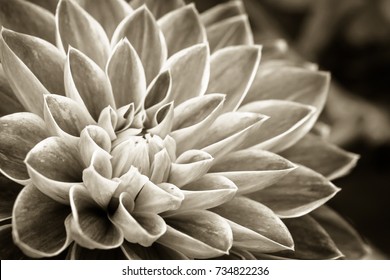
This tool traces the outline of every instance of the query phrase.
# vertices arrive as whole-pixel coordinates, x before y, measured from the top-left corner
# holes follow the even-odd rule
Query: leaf
[[[302,216],[308,213],[322,205],[334,196],[340,189],[336,187],[329,181],[321,175],[303,166],[299,166],[297,168],[271,186],[249,195],[251,198],[264,204],[273,210],[279,217],[286,218],[292,218]]]

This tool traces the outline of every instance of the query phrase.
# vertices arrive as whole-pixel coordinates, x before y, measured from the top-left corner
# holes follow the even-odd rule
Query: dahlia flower
[[[193,3],[187,5],[181,0],[135,0],[129,4],[122,0],[60,0],[53,12],[53,1],[38,1],[43,7],[24,1],[0,1],[0,21],[2,25],[0,45],[1,138],[0,149],[1,187],[0,228],[1,258],[136,259],[199,259],[220,258],[245,259],[268,258],[359,258],[364,252],[360,236],[340,217],[323,204],[340,190],[329,181],[345,174],[355,164],[357,156],[333,146],[313,127],[325,103],[329,82],[329,74],[275,59],[284,46],[279,41],[262,46],[254,43],[248,19],[240,1],[228,2],[200,14]]]

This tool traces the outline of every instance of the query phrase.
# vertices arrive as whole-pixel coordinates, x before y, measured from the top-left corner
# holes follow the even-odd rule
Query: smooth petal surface
[[[2,222],[11,218],[12,216],[12,211],[14,203],[20,191],[22,190],[23,186],[20,185],[0,174],[0,222]]]
[[[305,166],[321,174],[330,180],[334,180],[347,174],[356,164],[359,156],[355,154],[347,152],[330,143],[322,138],[309,133],[293,146],[281,153],[282,156],[294,162]]]
[[[25,165],[24,160],[28,152],[39,142],[49,136],[43,120],[35,114],[29,113],[16,113],[14,114],[5,116],[0,118],[0,171],[8,177],[22,184],[26,184],[29,180],[29,176]]]
[[[278,216],[285,218],[299,217],[308,213],[322,205],[336,194],[340,190],[329,181],[321,175],[303,166],[299,166],[275,184],[258,192],[249,194],[251,198],[264,204],[271,208]]]
[[[338,249],[333,241],[325,230],[314,219],[307,215],[302,217],[293,219],[287,219],[283,220],[294,238],[295,248],[294,252],[279,253],[278,255],[291,258],[312,260],[321,259],[337,259],[343,256],[343,255]]]
[[[234,246],[256,252],[274,252],[284,250],[289,250],[293,249],[294,245],[292,238],[287,228],[283,223],[270,209],[263,205],[250,199],[243,197],[237,197],[232,200],[218,207],[211,209],[214,212],[227,219],[233,232],[234,242],[233,241]]]
[[[243,104],[261,100],[274,99],[289,100],[313,106],[317,108],[317,112],[321,112],[326,101],[330,83],[330,76],[328,73],[292,67],[275,67],[271,69],[263,69],[260,67],[252,86],[243,102]]]
[[[225,112],[236,110],[244,99],[252,83],[259,65],[261,54],[261,46],[236,46],[222,49],[218,51],[211,56],[211,68],[210,81],[207,89],[207,93],[211,93],[218,92],[226,94],[226,99],[223,110]]]
[[[102,26],[75,1],[67,0],[60,0],[56,13],[57,35],[57,43],[58,47],[67,53],[70,45],[82,52],[94,61],[98,65],[102,68],[105,67],[108,57],[110,48],[110,44],[106,34]]]
[[[208,153],[198,150],[188,150],[182,154],[178,157],[175,163],[172,163],[170,172],[168,182],[173,184],[177,186],[177,187],[181,187],[201,177],[207,173],[210,168],[212,164],[213,158]]]
[[[103,0],[77,0],[82,8],[94,17],[103,27],[109,39],[111,38],[116,28],[121,21],[128,15],[133,12],[131,8],[124,0],[109,0],[111,1]]]
[[[23,252],[27,255],[34,258],[52,257],[62,252],[69,244],[71,240],[65,228],[64,221],[70,213],[69,207],[53,200],[49,197],[45,195],[34,185],[27,185],[20,193],[15,203],[12,222],[13,234],[14,241]]]
[[[3,102],[0,103],[0,117],[10,114],[18,112],[24,112],[25,110],[22,105],[16,97],[12,90],[12,89],[5,74],[2,66],[0,62],[0,98]]]
[[[146,91],[146,83],[144,69],[141,61],[135,49],[130,44],[126,38],[123,40],[119,41],[112,53],[107,66],[107,73],[111,82],[113,93],[117,107],[121,107],[133,103],[136,111],[138,111],[145,97]]]
[[[69,191],[72,185],[82,181],[81,175],[84,167],[77,147],[75,144],[67,143],[64,139],[57,137],[50,137],[40,142],[34,147],[30,151],[27,155],[25,162],[27,166],[27,169],[32,181],[40,191],[55,200],[61,203],[69,203]]]
[[[253,112],[263,114],[268,116],[271,118],[266,122],[265,122],[258,134],[254,136],[243,144],[242,148],[253,147],[257,149],[263,149],[278,152],[283,150],[291,146],[301,139],[311,128],[313,125],[312,118],[317,110],[314,107],[290,101],[274,100],[269,100],[265,101],[259,101],[250,103],[243,106],[238,111],[247,112]]]
[[[158,21],[158,23],[164,35],[167,45],[168,53],[168,57],[181,50],[192,46],[198,44],[207,42],[206,32],[202,24],[201,24],[198,12],[193,3],[186,6],[175,10],[167,14]]]
[[[156,19],[158,19],[164,15],[172,11],[180,8],[184,6],[185,4],[184,0],[166,0],[162,1],[148,0],[132,0],[130,4],[134,8],[138,8],[145,4],[152,13]]]
[[[18,32],[35,36],[43,39],[54,44],[55,42],[55,20],[53,14],[42,8],[26,1],[16,0],[18,1],[0,0],[0,25]]]
[[[249,20],[247,15],[239,15],[214,24],[206,29],[211,53],[223,48],[230,46],[247,45],[253,45],[254,43],[253,35],[250,27]]]
[[[70,191],[70,201],[71,203],[72,215],[67,218],[66,225],[73,239],[84,248],[91,249],[112,249],[120,246],[123,241],[123,234],[118,228],[111,223],[105,211],[98,206],[92,199],[86,189],[83,185],[74,185]]]
[[[114,33],[111,43],[112,47],[116,45],[120,40],[126,37],[137,52],[139,57],[141,60],[144,67],[146,80],[148,85],[160,71],[161,68],[167,57],[166,43],[154,17],[148,9],[144,6],[134,11],[131,15],[127,16],[118,26]]]
[[[103,109],[108,106],[115,108],[115,103],[109,79],[104,72],[98,65],[81,52],[71,47],[69,50],[65,68],[65,87],[67,96],[82,104],[84,104],[94,119],[98,120],[100,114]]]
[[[348,259],[354,260],[361,259],[367,254],[367,246],[354,228],[350,224],[334,211],[325,205],[311,212],[310,216],[314,218],[326,231],[328,233],[339,249],[345,256]]]
[[[170,57],[162,69],[162,71],[170,70],[172,78],[172,93],[171,97],[175,102],[176,106],[191,98],[199,96],[205,93],[209,81],[210,71],[210,63],[209,50],[207,44],[198,44],[182,50]]]
[[[215,6],[207,10],[201,14],[201,20],[203,24],[207,27],[208,27],[214,24],[232,17],[234,17],[245,13],[243,2],[239,0],[240,1],[229,1]]]
[[[221,217],[211,212],[204,210],[200,210],[196,211],[190,211],[166,218],[166,221],[168,225],[167,232],[157,241],[161,244],[168,247],[183,253],[188,257],[202,259],[214,257],[225,254],[227,254],[232,245],[233,239],[232,233],[228,223]]]
[[[259,150],[243,150],[228,154],[212,166],[209,172],[224,176],[234,182],[238,188],[238,194],[244,194],[251,193],[265,188],[277,182],[296,168],[294,164],[277,155],[267,151]]]

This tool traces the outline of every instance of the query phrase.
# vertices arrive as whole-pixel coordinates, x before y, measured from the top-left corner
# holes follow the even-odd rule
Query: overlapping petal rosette
[[[200,14],[193,4],[186,5],[182,0],[160,1],[156,0],[134,1],[129,5],[121,0],[78,0],[38,1],[46,9],[25,1],[0,1],[1,42],[0,90],[2,102],[0,161],[1,166],[1,258],[35,258],[66,257],[72,259],[203,259],[220,257],[245,259],[264,258],[359,258],[364,252],[362,242],[354,230],[332,210],[322,205],[340,191],[329,180],[345,174],[355,164],[357,157],[328,143],[312,129],[325,103],[329,81],[328,74],[290,64],[276,59],[283,48],[278,41],[261,46],[255,44],[241,1],[229,2]]]

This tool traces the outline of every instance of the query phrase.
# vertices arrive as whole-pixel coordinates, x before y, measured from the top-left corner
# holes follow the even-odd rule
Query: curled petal
[[[27,255],[34,258],[51,257],[55,256],[62,252],[70,244],[71,239],[65,227],[64,222],[70,213],[69,207],[53,200],[44,194],[34,185],[27,185],[20,193],[15,203],[12,222],[13,234],[14,241],[23,252]]]
[[[90,125],[85,128],[81,133],[79,143],[78,145],[81,158],[85,166],[89,166],[91,161],[92,156],[96,150],[103,150],[107,152],[111,152],[111,141],[109,136],[106,131],[102,128],[98,126],[94,125]]]
[[[14,243],[12,236],[12,226],[11,224],[7,224],[5,225],[1,225],[0,228],[0,242],[2,245],[0,249],[0,259],[3,260],[18,260],[29,259]]]
[[[12,216],[12,210],[16,199],[21,190],[24,187],[12,181],[0,174],[0,223],[11,218]]]
[[[98,123],[98,125],[104,129],[107,133],[112,141],[116,139],[116,135],[115,131],[118,121],[118,117],[116,112],[111,106],[107,106],[107,107],[103,109],[99,116]]]
[[[299,167],[292,171],[273,185],[269,187],[249,195],[251,198],[264,204],[271,208],[278,216],[285,218],[299,217],[308,213],[322,205],[336,194],[340,190],[325,178],[321,175],[303,166],[297,166]]]
[[[359,156],[355,154],[347,152],[328,142],[322,138],[312,134],[308,134],[293,146],[281,153],[282,156],[294,162],[305,166],[321,174],[330,180],[336,179],[345,175],[355,166]]]
[[[203,24],[207,27],[208,27],[214,24],[227,19],[233,17],[244,14],[245,12],[244,5],[243,7],[243,2],[239,0],[235,0],[237,1],[229,1],[215,6],[207,10],[201,14],[201,20]]]
[[[166,211],[175,210],[179,208],[183,199],[184,199],[184,195],[180,189],[174,185],[166,183],[162,183],[157,186],[153,183],[149,181],[143,187],[138,194],[135,200],[135,204],[134,213],[153,213],[158,214]]]
[[[27,169],[32,181],[40,191],[42,191],[44,194],[61,203],[69,204],[69,191],[72,185],[82,181],[81,175],[84,167],[77,147],[75,144],[66,142],[64,139],[57,137],[50,137],[40,142],[34,147],[30,151],[27,155],[25,162],[27,166]]]
[[[70,46],[65,67],[65,85],[66,95],[78,102],[85,105],[95,120],[97,120],[102,110],[109,105],[115,109],[115,102],[109,80],[103,70],[94,62],[81,52],[71,47]]]
[[[221,113],[223,109],[223,105],[225,100],[225,95],[221,94],[209,94],[206,95],[190,99],[175,108],[174,121],[171,135],[175,140],[177,144],[177,153],[179,154],[186,150],[193,148],[203,135],[202,134],[198,135],[197,134],[201,133],[210,126]]]
[[[165,40],[159,28],[155,19],[146,6],[142,6],[136,10],[131,14],[121,21],[114,33],[111,42],[113,48],[121,39],[126,37],[134,48],[142,62],[145,71],[146,83],[149,84],[160,71],[161,68],[167,57],[167,52]]]
[[[211,212],[204,210],[200,210],[196,211],[191,211],[178,214],[165,219],[168,225],[167,231],[158,241],[158,243],[183,253],[188,257],[202,259],[214,257],[227,254],[233,243],[233,238],[231,230],[228,223],[221,217]]]
[[[315,107],[289,101],[275,100],[268,100],[249,103],[241,107],[238,111],[260,113],[269,116],[270,118],[262,127],[262,128],[252,139],[248,139],[244,144],[243,148],[250,147],[252,146],[257,149],[264,149],[279,152],[291,146],[301,139],[311,128],[314,124],[312,121],[316,111]]]
[[[29,113],[14,113],[16,114],[7,115],[0,118],[0,127],[1,131],[0,138],[0,171],[9,178],[21,184],[25,184],[29,181],[29,177],[24,160],[28,152],[39,142],[49,136],[43,120],[35,114]]]
[[[152,128],[151,128],[146,131],[154,135],[158,135],[163,138],[168,135],[171,131],[173,126],[174,112],[174,107],[173,102],[171,102],[161,107],[156,113],[152,121]]]
[[[116,211],[112,214],[110,218],[113,222],[116,225],[120,228],[123,233],[126,240],[132,243],[137,243],[143,246],[148,247],[152,245],[157,239],[165,233],[166,229],[166,225],[164,221],[161,217],[156,214],[152,213],[144,213],[130,214],[130,210],[132,206],[133,201],[131,197],[128,193],[122,193],[119,198],[119,205]]]
[[[253,45],[254,43],[253,35],[250,27],[249,20],[247,15],[243,14],[243,15],[236,16],[217,23],[210,26],[206,29],[211,53],[223,48],[230,46],[247,45]]]
[[[158,184],[167,181],[169,176],[171,164],[171,159],[166,149],[165,148],[155,154],[151,168],[151,173],[150,180],[155,183]]]
[[[116,132],[119,133],[128,130],[133,123],[133,122],[135,118],[135,113],[134,104],[132,103],[118,109],[117,111],[117,115],[118,119],[116,127]]]
[[[226,94],[226,99],[223,110],[225,112],[237,110],[247,93],[253,81],[259,65],[261,54],[261,46],[235,46],[233,47],[228,47],[215,52],[211,57],[210,81],[207,89],[207,93],[220,92]]]
[[[0,10],[0,19],[1,25],[5,27],[21,33],[27,34],[41,38],[51,43],[55,44],[55,20],[53,14],[48,11],[47,10],[26,1],[16,0],[18,1],[1,1]]]
[[[152,13],[157,20],[166,14],[172,11],[180,8],[184,6],[185,6],[185,4],[184,0],[166,0],[162,1],[148,0],[132,0],[130,4],[134,8],[138,8],[145,4]]]
[[[135,110],[138,111],[145,97],[146,89],[146,82],[144,69],[141,61],[135,49],[131,45],[127,38],[119,41],[112,53],[108,63],[106,71],[111,82],[113,93],[117,107],[124,106],[134,102]]]
[[[213,157],[207,153],[199,150],[190,150],[185,152],[179,156],[175,163],[172,163],[169,177],[167,181],[179,187],[181,187],[205,175],[212,165]]]
[[[170,70],[172,78],[172,100],[174,100],[176,105],[178,105],[191,98],[199,96],[204,94],[206,90],[210,75],[210,59],[209,50],[207,44],[203,43],[192,46],[182,50],[176,53],[169,58],[162,69],[162,71]]]
[[[57,35],[57,44],[60,49],[64,50],[65,53],[68,52],[69,46],[71,46],[81,51],[102,68],[104,68],[108,58],[110,47],[109,41],[105,32],[101,25],[75,1],[67,0],[60,0],[59,4],[58,4],[56,13]]]
[[[93,201],[85,187],[82,185],[74,185],[70,191],[70,198],[72,213],[65,221],[66,226],[72,238],[80,245],[88,249],[112,249],[120,246],[123,241],[123,234],[117,227],[112,224],[107,216],[106,212],[102,209]]]
[[[223,158],[211,167],[210,172],[224,176],[234,182],[238,188],[238,193],[242,194],[251,193],[255,191],[261,190],[273,184],[294,170],[297,167],[292,163],[277,155],[267,151],[259,150],[243,150],[229,154]]]
[[[192,46],[197,44],[204,43],[207,41],[205,29],[201,23],[198,12],[193,3],[183,7],[175,10],[167,14],[158,21],[158,23],[164,35],[167,45],[168,53],[168,57],[181,50]]]
[[[110,40],[116,28],[120,22],[124,18],[132,12],[131,7],[123,0],[109,0],[111,1],[103,0],[78,0],[81,6],[90,14],[101,24]]]
[[[291,235],[286,227],[283,223],[270,209],[263,205],[250,199],[243,197],[237,197],[232,200],[222,205],[212,209],[212,211],[227,219],[231,228],[232,228],[234,240],[233,244],[240,248],[255,252],[263,252],[263,253],[280,251],[293,249],[294,245]]]

